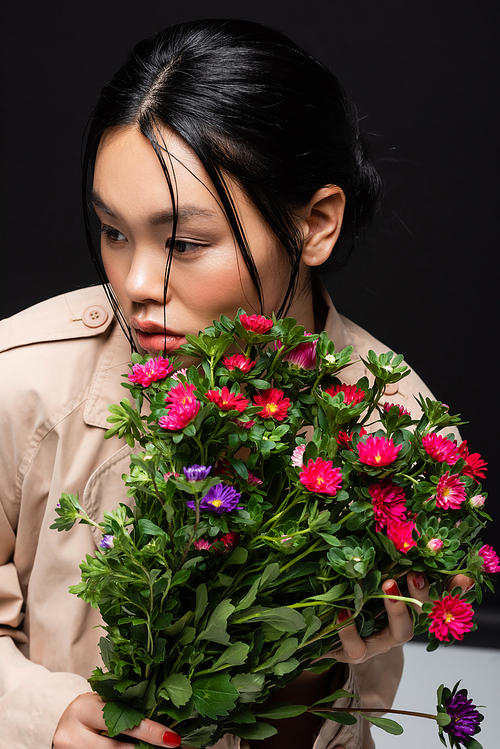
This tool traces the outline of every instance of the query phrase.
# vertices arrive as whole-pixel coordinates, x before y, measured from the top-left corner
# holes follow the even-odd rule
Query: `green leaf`
[[[203,676],[193,680],[192,684],[194,705],[202,717],[208,717],[216,719],[222,716],[227,716],[234,707],[239,696],[239,692],[231,683],[229,673],[213,676],[211,675]]]
[[[254,673],[243,673],[232,676],[231,683],[237,689],[240,695],[240,702],[245,703],[252,703],[262,691],[264,687],[265,678],[264,674]]]
[[[464,746],[468,749],[483,749],[482,745],[475,739],[471,738],[464,742]]]
[[[195,611],[194,624],[197,625],[200,619],[205,612],[208,602],[208,596],[207,587],[205,583],[201,583],[196,590],[196,604]]]
[[[254,724],[246,724],[243,726],[239,726],[231,724],[228,727],[232,734],[236,735],[244,739],[251,740],[263,740],[278,733],[277,729],[266,723],[258,722]]]
[[[404,730],[400,724],[393,720],[381,717],[369,716],[362,713],[362,717],[383,730],[390,734],[395,735],[401,735]]]
[[[248,557],[248,550],[241,546],[237,546],[226,562],[229,564],[233,564],[240,565],[245,563]]]
[[[319,674],[323,673],[337,663],[337,660],[334,658],[324,658],[319,661],[309,666],[306,670],[314,673]]]
[[[192,696],[192,687],[188,677],[182,674],[172,674],[160,685],[159,690],[160,696],[170,699],[176,707],[180,707],[186,704]]]
[[[165,537],[167,534],[161,528],[147,518],[141,518],[138,522],[138,526],[140,533],[147,535],[158,536],[164,535]]]
[[[107,702],[103,709],[103,716],[107,727],[108,733],[110,737],[115,737],[124,730],[136,727],[145,717],[144,713],[139,711],[134,708],[124,704],[112,702]]]
[[[212,667],[214,670],[223,665],[242,665],[245,663],[250,647],[250,645],[241,642],[237,642],[229,646],[222,654]]]
[[[279,663],[274,667],[274,673],[278,676],[282,676],[286,674],[296,670],[301,663],[295,658],[291,658],[287,660]]]
[[[208,744],[217,727],[214,723],[210,725],[200,727],[188,733],[183,735],[183,745],[191,747],[195,749],[201,749]]]
[[[325,602],[332,602],[338,600],[343,594],[348,587],[348,583],[342,583],[332,587],[330,590],[323,594],[311,596],[305,600],[315,600]]]
[[[342,689],[339,689],[333,693],[321,699],[314,703],[314,706],[325,703],[332,702],[340,698],[351,698],[349,699],[357,698],[357,695],[348,692]]]
[[[234,612],[235,608],[229,599],[223,599],[218,605],[212,613],[209,619],[206,627],[198,636],[197,641],[202,640],[208,640],[212,642],[216,642],[223,645],[229,645],[230,638],[226,630],[228,617]]]
[[[443,726],[448,725],[451,721],[451,717],[446,712],[438,711],[436,720],[438,725]]]
[[[266,661],[259,666],[255,668],[255,671],[263,670],[267,670],[276,664],[288,660],[296,652],[298,645],[298,639],[293,637],[287,639],[281,643],[273,655]]]
[[[325,712],[321,711],[311,710],[313,714],[323,718],[337,722],[343,725],[353,725],[357,722],[357,718],[352,714],[339,711]]]
[[[257,716],[268,720],[272,720],[288,718],[292,718],[305,713],[308,709],[307,705],[285,704],[276,703],[266,708],[256,711]]]

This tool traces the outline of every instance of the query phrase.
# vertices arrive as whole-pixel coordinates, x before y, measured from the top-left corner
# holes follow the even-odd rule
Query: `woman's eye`
[[[176,239],[173,243],[173,251],[177,254],[185,254],[199,249],[200,245],[196,243],[187,241],[187,240]],[[172,241],[173,240],[169,239],[166,244],[168,250],[172,245]]]
[[[107,225],[103,225],[98,232],[112,242],[121,242],[126,241],[125,235],[116,229]]]

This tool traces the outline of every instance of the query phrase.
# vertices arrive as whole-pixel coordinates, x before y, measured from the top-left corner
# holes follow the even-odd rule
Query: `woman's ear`
[[[317,190],[305,208],[299,212],[304,233],[304,244],[301,259],[307,266],[318,266],[324,263],[329,257],[340,233],[345,205],[345,195],[341,188],[335,185],[327,185]]]

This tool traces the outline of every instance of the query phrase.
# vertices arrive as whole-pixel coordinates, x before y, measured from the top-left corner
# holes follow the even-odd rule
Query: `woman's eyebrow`
[[[218,213],[210,209],[204,208],[194,205],[186,205],[179,208],[177,212],[177,216],[178,220],[201,216],[212,217],[218,217]],[[174,222],[174,213],[172,209],[156,212],[150,216],[149,220],[152,225],[160,225]],[[112,217],[117,217],[114,213],[104,202],[93,188],[91,192],[92,205]]]

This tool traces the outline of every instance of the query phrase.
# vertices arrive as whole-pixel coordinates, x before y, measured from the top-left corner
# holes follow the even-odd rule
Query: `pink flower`
[[[404,522],[406,519],[406,497],[402,488],[389,479],[386,479],[381,482],[370,486],[368,490],[372,500],[374,515],[376,521],[376,532],[380,531],[385,526],[397,522]]]
[[[342,474],[340,468],[332,468],[332,461],[326,461],[320,457],[315,460],[309,459],[307,466],[303,467],[300,473],[299,480],[309,491],[334,496],[337,492],[342,483]]]
[[[406,409],[402,406],[398,404],[387,402],[386,401],[383,405],[383,409],[387,412],[389,412],[391,408],[395,407],[397,408],[399,412],[399,416],[401,417],[405,415],[411,416],[411,413]]]
[[[433,538],[428,541],[427,546],[427,547],[430,551],[434,553],[439,551],[442,547],[443,546],[443,542],[441,539],[437,538]]]
[[[351,451],[353,449],[351,444],[353,435],[344,431],[339,431],[336,440],[337,443],[340,448],[347,449]],[[363,426],[359,432],[359,436],[361,437],[368,433],[366,431]]]
[[[207,550],[207,551],[213,548],[213,544],[208,541],[204,539],[194,540],[193,545],[196,550]]]
[[[237,369],[241,370],[243,373],[247,373],[255,366],[256,362],[253,361],[241,354],[236,354],[230,357],[224,357],[223,361],[223,365],[230,371]]]
[[[403,445],[395,446],[392,438],[373,436],[369,436],[364,443],[358,443],[358,449],[359,459],[363,464],[379,467],[384,467],[395,461]]]
[[[171,471],[166,473],[165,472],[164,477],[165,481],[169,481],[167,480],[171,477],[179,478],[179,473]]]
[[[446,472],[439,480],[436,491],[436,506],[446,510],[449,509],[458,509],[462,503],[466,498],[466,490],[464,485],[458,476]]]
[[[182,430],[192,422],[200,410],[200,404],[197,400],[187,401],[186,405],[180,404],[174,404],[169,409],[167,415],[160,417],[158,422],[159,426],[166,430],[177,431]]]
[[[179,374],[180,375],[188,376],[187,375],[187,369],[185,368],[181,368],[177,370],[172,374],[172,378],[180,382]]]
[[[239,318],[240,321],[245,330],[258,334],[263,334],[270,330],[273,325],[273,321],[261,315],[251,315],[241,314]]]
[[[474,613],[471,605],[465,601],[461,600],[459,595],[455,596],[447,595],[441,600],[435,601],[432,611],[428,615],[432,622],[429,628],[429,632],[434,633],[439,640],[449,642],[449,637],[450,633],[456,640],[462,640],[465,633],[471,630],[473,626],[472,618]]]
[[[484,496],[480,495],[475,495],[469,500],[472,507],[476,509],[479,509],[483,507],[486,501]]]
[[[456,442],[450,440],[442,436],[435,433],[429,433],[422,438],[422,443],[425,450],[430,457],[439,462],[445,462],[451,465],[455,464],[459,458]]]
[[[170,389],[165,398],[166,401],[176,405],[186,405],[190,402],[196,400],[194,394],[196,386],[192,384],[179,382],[179,384]]]
[[[483,460],[482,459],[479,453],[470,454],[467,446],[467,442],[465,439],[458,448],[459,456],[466,461],[466,464],[462,470],[462,474],[474,478],[486,478],[485,473],[488,463]]]
[[[307,370],[314,370],[316,366],[316,350],[317,340],[310,343],[303,342],[284,355],[283,361],[286,361],[295,366]],[[304,334],[308,336],[312,334]]]
[[[477,554],[483,558],[483,562],[482,571],[489,573],[495,573],[500,572],[500,561],[498,556],[491,545],[483,545]]]
[[[248,484],[252,486],[259,486],[263,484],[263,481],[258,477],[249,472],[248,477]]]
[[[292,453],[291,460],[291,464],[296,467],[301,467],[303,464],[303,456],[306,448],[306,444],[302,444],[295,447]]]
[[[394,522],[387,526],[387,536],[394,544],[397,550],[406,554],[409,550],[411,548],[417,545],[415,540],[413,538],[413,531],[416,527],[412,520],[408,520],[404,522]]]
[[[133,364],[132,371],[128,376],[129,381],[147,387],[153,382],[167,377],[173,369],[173,365],[170,365],[168,358],[158,357],[149,359],[145,364]]]
[[[235,417],[234,422],[239,428],[246,429],[250,429],[253,425],[254,427],[255,421],[253,420],[243,421],[243,420],[236,418]]]
[[[323,392],[327,393],[333,397],[341,392],[344,394],[344,403],[347,405],[355,405],[362,401],[365,396],[365,391],[357,388],[353,385],[340,384],[328,388]]]
[[[220,410],[225,411],[237,410],[240,413],[244,411],[250,400],[239,394],[231,393],[225,385],[221,390],[211,390],[207,391],[206,396],[209,401],[214,403]]]
[[[270,388],[254,396],[254,403],[258,406],[262,406],[262,410],[256,414],[264,419],[268,419],[272,418],[278,421],[282,421],[286,416],[290,402],[290,398],[284,398],[284,393],[281,389]]]

